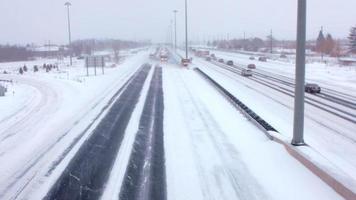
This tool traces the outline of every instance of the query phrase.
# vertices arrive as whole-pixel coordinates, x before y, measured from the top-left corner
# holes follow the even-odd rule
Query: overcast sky
[[[184,0],[71,0],[72,34],[73,39],[96,38],[116,38],[140,40],[145,39],[150,39],[155,42],[166,41],[169,34],[169,27],[173,18],[173,9],[179,10],[177,17],[179,42],[183,40],[184,22]],[[188,0],[189,8],[189,30],[190,38],[203,40],[221,38],[243,37],[243,31],[248,38],[254,36],[265,38],[273,28],[274,36],[278,39],[294,39],[296,28],[296,12],[297,0]],[[59,0],[1,0],[0,25],[0,43],[18,44],[35,43],[42,44],[49,40],[53,43],[63,44],[67,42],[67,31],[66,10],[64,6],[65,1]],[[324,26],[325,32],[329,32],[336,38],[345,38],[351,26],[356,25],[356,0],[308,0],[308,39],[315,38],[321,26]]]

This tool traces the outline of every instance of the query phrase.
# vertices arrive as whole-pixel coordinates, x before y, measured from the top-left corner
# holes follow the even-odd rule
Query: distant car
[[[262,62],[267,62],[267,57],[259,57],[259,59],[258,60]]]
[[[251,76],[252,76],[252,71],[249,69],[242,69],[241,74],[241,75],[246,77]]]
[[[287,55],[286,54],[282,54],[281,53],[280,58],[287,58]]]
[[[320,93],[321,91],[321,89],[319,85],[312,83],[307,83],[305,86],[305,92],[313,94],[314,93]]]
[[[220,58],[219,60],[218,58],[218,62],[223,63],[224,63],[224,60]]]
[[[233,66],[234,64],[232,60],[229,60],[229,62],[228,60],[226,64],[230,66]]]
[[[215,54],[211,54],[211,56],[210,54],[211,58],[215,58],[216,57]]]
[[[255,57],[252,56],[248,58],[251,60],[255,60]]]
[[[181,64],[186,67],[188,66],[191,61],[190,59],[184,59],[184,57],[181,61]]]
[[[206,60],[207,61],[211,61],[211,57],[206,57],[205,61]]]
[[[254,64],[250,64],[246,67],[248,67],[248,69],[256,69],[256,65]]]
[[[79,60],[83,60],[84,58],[84,56],[78,56],[77,59]]]

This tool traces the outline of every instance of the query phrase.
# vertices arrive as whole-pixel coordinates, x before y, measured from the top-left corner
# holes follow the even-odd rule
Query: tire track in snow
[[[138,133],[137,133],[132,151],[119,196],[119,200],[163,200],[167,199],[166,188],[165,160],[164,155],[163,126],[163,113],[164,107],[163,100],[162,77],[162,67],[156,67],[153,75],[142,115],[140,121]]]
[[[60,177],[47,194],[47,196],[43,199],[99,199],[104,189],[114,161],[121,144],[125,131],[127,125],[138,100],[145,81],[152,66],[144,66],[141,71],[137,74],[135,76],[114,104],[108,113],[96,128],[88,140],[83,144]]]
[[[221,130],[210,114],[192,93],[192,91],[188,86],[187,81],[181,73],[180,76],[175,78],[175,82],[181,84],[177,84],[178,91],[178,95],[177,95],[181,102],[183,113],[189,118],[185,121],[189,128],[189,132],[192,140],[192,144],[195,150],[193,153],[200,178],[200,183],[203,191],[204,199],[218,200],[225,199],[240,199],[244,200],[263,199],[270,199],[255,179],[249,172],[245,164],[241,162],[237,152],[234,147],[230,145],[225,135]],[[213,152],[210,156],[205,154],[210,151]]]
[[[24,164],[20,171],[17,172],[11,176],[15,180],[8,181],[6,186],[3,191],[8,191],[12,197],[9,199],[17,199],[36,177],[40,172],[34,168],[44,159],[45,155],[49,152],[66,137],[79,122],[79,121],[75,121],[71,128],[67,129],[59,138],[54,141],[54,143],[50,144],[44,149],[40,152],[35,154],[38,155]],[[59,157],[58,159],[54,160],[44,174],[40,174],[49,178],[52,173],[62,161],[70,153],[72,149],[84,136],[88,134],[92,127],[97,121],[105,112],[112,104],[131,81],[137,72],[138,74],[139,69],[133,73],[131,70],[125,73],[123,77],[130,77],[110,99],[106,104],[95,117],[92,121],[79,135],[75,137],[72,141]],[[80,119],[84,118],[87,115],[99,105],[99,102],[104,100],[106,95],[110,95],[110,91],[114,91],[116,87],[112,87],[104,94],[95,100],[95,103],[89,108],[91,109],[87,111],[82,115],[80,115]],[[10,192],[16,184],[21,184],[17,188],[15,192],[12,193]],[[0,200],[6,194],[0,192]],[[22,181],[23,178],[26,181]]]

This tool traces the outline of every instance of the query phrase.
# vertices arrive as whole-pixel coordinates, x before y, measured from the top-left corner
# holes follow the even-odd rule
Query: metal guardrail
[[[242,102],[237,98],[234,96],[219,84],[204,72],[198,68],[194,69],[199,73],[211,83],[221,93],[235,106],[248,118],[259,128],[265,133],[268,138],[272,140],[273,138],[269,133],[270,131],[274,132],[278,132],[275,129],[258,115]]]

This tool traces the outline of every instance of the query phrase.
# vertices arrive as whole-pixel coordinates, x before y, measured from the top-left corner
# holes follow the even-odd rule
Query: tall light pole
[[[71,32],[70,17],[70,13],[69,9],[71,5],[71,3],[70,2],[66,2],[65,5],[67,7],[67,11],[68,25],[69,42],[69,47],[68,45],[69,49],[70,59],[70,64],[72,67],[72,54],[71,39]]]
[[[185,38],[186,54],[186,59],[188,59],[188,18],[187,14],[188,16],[187,5],[187,0],[185,0]]]
[[[176,15],[178,11],[179,10],[173,10],[174,14],[174,36],[175,34],[174,43],[174,48],[176,52],[177,44],[177,26],[176,19]]]
[[[306,0],[298,0],[298,9],[297,32],[297,39],[296,62],[295,86],[294,116],[294,120],[293,133],[292,145],[298,146],[305,145],[304,140],[304,102],[305,68],[305,54],[306,32]]]
[[[270,35],[270,41],[271,39],[270,44],[270,52],[272,55],[273,51],[273,31],[271,28]]]

